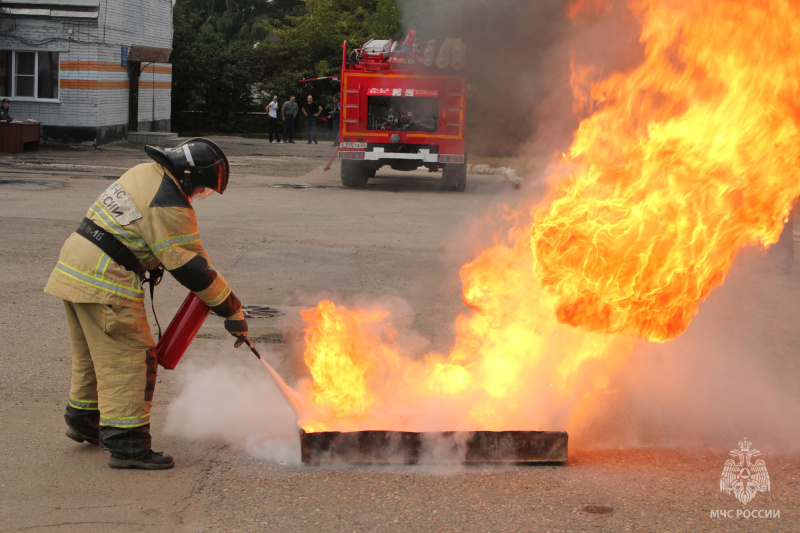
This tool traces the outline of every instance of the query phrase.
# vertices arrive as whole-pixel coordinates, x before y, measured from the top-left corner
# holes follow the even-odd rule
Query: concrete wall
[[[135,45],[162,48],[171,48],[173,33],[171,0],[148,0],[144,2],[133,2],[129,0],[108,0],[105,6],[105,14],[101,13],[101,20],[105,25],[107,40],[121,44],[114,50],[107,50],[101,61],[119,61],[120,49],[122,45],[131,46]],[[139,103],[138,114],[140,131],[168,131],[171,115],[171,64],[156,64],[142,64],[142,72],[139,79]],[[124,91],[111,91],[103,105],[103,125],[108,125],[128,122],[128,92],[126,87]],[[112,57],[116,52],[116,59]]]
[[[0,19],[0,50],[31,51],[55,51],[60,53],[60,85],[58,101],[50,101],[11,97],[12,116],[23,120],[32,119],[42,122],[42,137],[45,142],[89,142],[101,144],[125,138],[128,132],[129,67],[121,65],[121,47],[141,46],[172,48],[172,0],[106,0],[99,3],[96,20],[3,15]],[[171,107],[171,64],[144,64],[139,86],[139,130],[167,131],[170,127]]]

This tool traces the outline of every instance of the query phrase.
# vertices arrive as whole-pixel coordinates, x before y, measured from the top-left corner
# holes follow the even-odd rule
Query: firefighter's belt
[[[146,279],[146,270],[136,258],[132,251],[117,239],[114,235],[103,229],[88,218],[84,218],[77,229],[77,233],[96,245],[113,260],[122,267],[137,274],[142,280]]]
[[[163,268],[159,267],[149,272],[149,278],[146,270],[136,258],[132,251],[119,241],[114,235],[103,229],[88,218],[84,218],[76,231],[80,235],[96,245],[114,261],[124,268],[137,274],[143,283],[150,283],[151,305],[158,329],[158,338],[161,339],[161,331],[154,307],[154,287],[159,284],[163,275]]]

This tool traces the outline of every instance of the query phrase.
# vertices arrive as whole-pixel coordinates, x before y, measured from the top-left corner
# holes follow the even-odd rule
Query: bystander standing
[[[333,95],[333,108],[329,116],[329,120],[331,120],[333,132],[334,139],[332,144],[335,146],[339,146],[339,138],[340,116],[340,100],[338,95]]]
[[[278,108],[278,96],[274,95],[271,102],[265,107],[268,115],[268,119],[269,137],[270,143],[275,143],[273,142],[281,143],[281,137],[278,128],[277,110]]]
[[[317,145],[318,141],[316,125],[316,120],[322,111],[322,107],[314,101],[312,95],[308,95],[307,99],[307,103],[303,105],[302,111],[306,117],[306,132],[308,144],[311,144],[312,140]]]
[[[294,131],[295,118],[298,112],[298,105],[295,101],[295,96],[291,95],[289,100],[283,104],[281,113],[284,122],[283,135],[284,142],[294,143],[293,137]]]

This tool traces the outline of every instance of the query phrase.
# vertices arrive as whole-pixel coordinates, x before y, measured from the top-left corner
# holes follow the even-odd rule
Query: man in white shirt
[[[273,142],[281,143],[281,139],[278,127],[277,111],[278,107],[278,96],[274,95],[271,102],[265,107],[268,115],[269,127],[269,137],[270,143],[275,143]]]

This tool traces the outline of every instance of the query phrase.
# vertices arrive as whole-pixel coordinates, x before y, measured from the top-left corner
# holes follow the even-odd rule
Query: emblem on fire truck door
[[[765,461],[761,459],[752,460],[762,453],[758,450],[750,448],[752,444],[745,438],[739,444],[740,449],[732,449],[729,453],[733,458],[726,461],[720,480],[720,490],[728,494],[733,493],[744,506],[751,501],[758,492],[770,491],[770,480]]]

